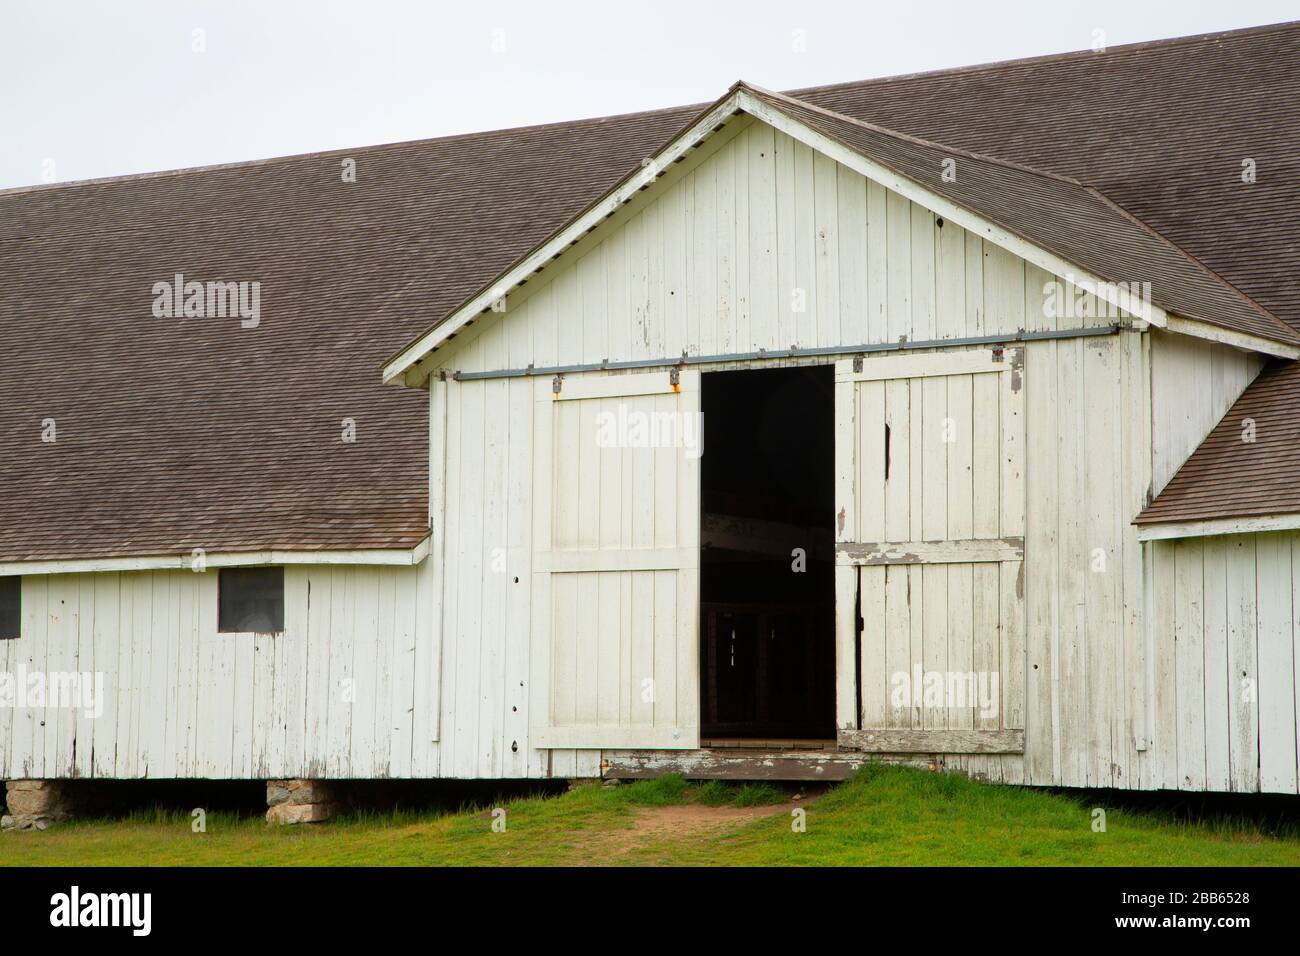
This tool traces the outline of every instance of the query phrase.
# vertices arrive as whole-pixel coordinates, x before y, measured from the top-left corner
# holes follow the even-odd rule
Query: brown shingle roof
[[[1300,513],[1300,406],[1300,362],[1270,365],[1257,377],[1152,503],[1134,521],[1139,524],[1194,521],[1203,519]]]
[[[0,192],[0,561],[271,548],[328,549],[411,546],[424,536],[427,501],[426,407],[423,393],[379,385],[378,366],[395,348],[445,314],[639,164],[695,115],[694,107],[173,173]],[[1300,326],[1300,175],[1300,23],[1227,34],[802,91],[807,102],[913,135],[1067,176],[1098,188],[1294,326]],[[194,279],[261,281],[262,327],[242,331],[232,319],[153,319],[151,285],[179,271]],[[342,184],[338,166],[345,156],[357,159],[358,183]],[[391,309],[393,296],[419,276],[421,294]],[[343,417],[357,420],[358,442],[346,446],[339,438]],[[1240,183],[1241,158],[1255,158],[1260,181]],[[55,419],[57,442],[40,441],[45,418]]]
[[[379,364],[394,346],[454,304],[675,132],[688,110],[442,139],[235,166],[0,193],[0,561],[238,550],[406,548],[427,536],[427,394],[381,385]],[[261,281],[261,324],[242,330],[237,319],[160,319],[152,317],[152,285],[179,271],[191,279]],[[382,305],[417,274],[431,279],[428,295],[405,311],[384,310]],[[342,184],[340,162],[347,156],[357,161],[357,183]],[[356,420],[357,442],[342,442],[344,418]],[[44,420],[54,419],[56,442],[42,442]]]

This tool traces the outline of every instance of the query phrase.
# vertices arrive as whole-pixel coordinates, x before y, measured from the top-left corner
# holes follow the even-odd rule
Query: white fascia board
[[[385,383],[393,381],[486,310],[505,299],[509,293],[596,227],[606,218],[665,173],[676,162],[697,146],[738,109],[738,93],[732,93],[721,100],[670,144],[646,162],[642,169],[624,180],[617,187],[504,274],[492,287],[481,292],[463,305],[445,321],[410,344],[385,365],[382,376]]]
[[[1300,514],[1286,514],[1248,517],[1232,517],[1191,521],[1136,524],[1138,541],[1151,541],[1198,537],[1285,531],[1300,529]]]
[[[1187,319],[1170,314],[1167,331],[1204,339],[1240,349],[1293,360],[1300,357],[1300,347],[1274,340],[1226,329],[1198,320]]]
[[[208,568],[286,565],[342,565],[413,566],[422,562],[429,554],[430,538],[426,538],[413,548],[322,551],[295,551],[213,552],[202,555],[203,565]],[[122,572],[161,570],[191,570],[197,556],[188,554],[8,562],[0,564],[0,576]]]

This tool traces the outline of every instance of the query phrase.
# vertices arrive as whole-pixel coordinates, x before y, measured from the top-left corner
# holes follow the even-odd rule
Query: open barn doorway
[[[701,746],[801,747],[835,740],[834,431],[834,367],[824,366],[716,372],[703,374],[702,399],[704,437],[701,482]]]

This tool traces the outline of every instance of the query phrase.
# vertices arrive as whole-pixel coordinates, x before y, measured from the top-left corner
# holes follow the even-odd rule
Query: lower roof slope
[[[1150,505],[1134,521],[1145,524],[1300,513],[1300,373],[1300,362],[1272,364],[1256,378]]]
[[[397,347],[443,316],[635,168],[697,114],[692,107],[212,168],[0,192],[0,561],[238,550],[409,547],[427,534],[427,412],[423,393],[380,385],[379,365]],[[1300,323],[1300,72],[1300,23],[1225,34],[801,91],[807,102],[892,129],[1056,173],[1097,187],[1295,327]],[[236,319],[155,319],[152,286],[178,272],[191,279],[261,282],[261,325],[245,331]],[[1247,186],[1239,179],[1242,159],[1255,159],[1259,180]],[[340,162],[357,161],[357,183],[341,182]],[[356,420],[357,442],[341,442],[342,419]],[[56,441],[41,441],[46,419],[54,421]],[[419,296],[397,295],[418,278]]]
[[[674,132],[679,120],[671,114],[634,116],[269,161],[264,163],[0,193],[0,561],[177,554],[199,547],[212,551],[408,548],[428,536],[427,394],[381,385],[379,363],[398,344],[501,267]],[[260,325],[244,330],[236,318],[154,318],[152,285],[178,272],[193,280],[260,281]],[[433,276],[435,293],[407,311],[385,310],[384,304],[416,276]],[[356,159],[357,183],[342,183],[340,162]],[[344,418],[356,422],[356,442],[342,441]],[[53,420],[55,442],[42,441],[47,418]]]

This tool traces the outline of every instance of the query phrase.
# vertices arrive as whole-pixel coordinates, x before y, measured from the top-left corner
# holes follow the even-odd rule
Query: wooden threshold
[[[872,760],[881,760],[881,756],[857,751],[823,750],[809,751],[733,748],[683,751],[606,751],[602,753],[601,774],[602,778],[628,780],[647,779],[675,773],[691,779],[806,781],[816,780],[839,781],[852,777],[863,764]],[[930,762],[923,759],[896,759],[887,761],[925,766]]]

